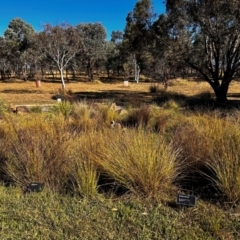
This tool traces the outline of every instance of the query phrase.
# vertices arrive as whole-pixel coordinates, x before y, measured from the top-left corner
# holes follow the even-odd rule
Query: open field
[[[35,81],[31,81],[13,80],[15,81],[3,82],[0,83],[0,98],[4,99],[7,103],[12,104],[37,104],[53,103],[56,101],[51,97],[58,93],[61,88],[61,83],[59,82],[55,83],[44,81],[41,82],[41,87],[36,87]],[[96,98],[98,98],[98,93],[102,93],[101,98],[107,98],[109,97],[113,99],[117,97],[121,93],[127,96],[134,94],[135,98],[139,94],[144,93],[146,98],[146,99],[151,98],[154,94],[149,94],[149,87],[154,84],[150,83],[140,82],[138,85],[134,82],[129,82],[129,86],[125,88],[123,82],[118,82],[110,83],[106,83],[76,82],[66,83],[66,90],[75,93],[81,93],[83,99],[84,97],[88,98],[90,94],[94,99],[94,93],[96,93]],[[206,91],[211,92],[210,86],[204,82],[193,82],[182,80],[181,81],[177,81],[168,87],[168,90],[178,93],[184,94],[190,96],[201,93]],[[236,83],[233,83],[228,93],[233,93],[240,92],[240,84]],[[163,90],[163,85],[160,85],[159,88]],[[144,102],[145,98],[141,98],[141,101]]]
[[[131,101],[135,102],[136,100],[140,103],[149,103],[154,102],[154,98],[156,97],[156,93],[150,93],[149,89],[152,85],[156,85],[156,83],[144,82],[137,84],[134,82],[129,82],[128,88],[124,86],[123,81],[112,82],[103,82],[97,81],[95,82],[66,82],[66,90],[71,93],[78,94],[80,100],[83,99],[95,100],[99,101],[108,99],[113,101],[120,102],[125,98],[125,102],[129,101],[131,104]],[[50,104],[56,101],[53,97],[61,91],[61,85],[60,81],[57,82],[41,81],[41,87],[36,87],[35,81],[11,80],[12,81],[0,82],[0,98],[4,100],[9,104]],[[209,85],[205,82],[199,81],[174,80],[169,83],[168,91],[187,96],[192,96],[200,94],[204,92],[209,92],[214,96],[213,92]],[[230,86],[228,96],[231,99],[238,99],[240,96],[240,83],[235,81]],[[164,89],[162,83],[157,85],[161,91]]]

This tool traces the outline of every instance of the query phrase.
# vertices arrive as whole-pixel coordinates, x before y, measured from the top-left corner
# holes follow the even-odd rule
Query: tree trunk
[[[72,67],[71,66],[72,75],[72,79],[75,80],[76,78],[76,72],[74,68]]]
[[[135,69],[135,80],[138,84],[139,83],[140,73],[140,68],[138,64],[136,64]]]
[[[60,68],[59,70],[61,78],[62,86],[62,88],[64,91],[66,86],[65,85],[64,77],[63,74],[64,76],[63,69]]]
[[[219,86],[215,87],[212,86],[215,93],[216,99],[217,101],[222,102],[226,102],[227,100],[227,94],[229,86],[229,83],[223,83]]]
[[[137,62],[136,56],[134,54],[134,61],[133,59],[134,66],[134,70],[135,80],[138,84],[139,82],[140,72],[140,68],[138,63]]]
[[[87,70],[89,81],[92,81],[93,79],[93,72],[92,63],[90,59],[88,59],[87,68]]]
[[[1,71],[0,69],[1,76],[1,80],[5,80],[4,74],[2,69]]]
[[[24,66],[22,68],[22,72],[24,81],[27,81],[27,64],[25,60]]]
[[[41,80],[45,79],[44,78],[45,73],[44,72],[44,68],[42,64],[41,65],[40,67],[41,71]]]
[[[6,68],[4,63],[3,67],[2,80],[5,80],[6,78]]]
[[[65,71],[66,73],[66,78],[67,82],[71,82],[70,81],[68,77],[68,69],[67,66]]]
[[[50,72],[53,78],[54,81],[55,79],[55,77],[54,72],[52,67],[50,65]],[[59,71],[60,71],[60,70],[59,69]]]
[[[110,69],[107,68],[107,75],[109,79],[110,77]]]

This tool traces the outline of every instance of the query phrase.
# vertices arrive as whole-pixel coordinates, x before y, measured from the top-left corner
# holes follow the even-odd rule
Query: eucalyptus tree
[[[132,56],[126,56],[126,59],[131,59],[132,63],[127,64],[129,65],[133,64],[134,66],[135,79],[138,83],[139,79],[139,74],[141,70],[148,69],[148,67],[153,60],[150,50],[152,42],[151,28],[153,24],[156,19],[156,14],[154,10],[153,5],[151,0],[139,0],[136,4],[132,12],[129,13],[126,19],[126,26],[124,32],[122,47],[124,51],[130,54]]]
[[[8,26],[8,27],[4,33],[4,37],[5,45],[7,51],[6,54],[6,58],[10,61],[12,65],[15,65],[16,69],[16,73],[19,77],[20,76],[20,72],[26,73],[26,69],[30,62],[28,61],[26,52],[30,49],[33,43],[34,35],[35,37],[36,33],[30,24],[26,23],[26,22],[19,18],[16,18],[11,20]],[[24,74],[24,78],[26,81],[26,77]]]
[[[240,1],[226,0],[167,0],[166,3],[168,17],[172,24],[170,30],[171,34],[178,40],[179,44],[173,48],[176,55],[181,56],[183,61],[188,64],[191,68],[196,70],[201,76],[213,88],[217,101],[226,101],[229,85],[234,78],[235,74],[240,70]]]
[[[121,31],[113,31],[111,34],[111,40],[107,42],[106,41],[105,48],[106,55],[105,60],[105,67],[107,71],[108,77],[110,77],[110,69],[113,73],[113,75],[114,75],[116,71],[119,77],[120,73],[120,69],[121,71],[123,68],[123,64],[122,59],[120,53],[120,46],[122,42],[123,36],[123,32]]]
[[[120,76],[120,71],[123,71],[123,63],[122,58],[120,54],[120,51],[118,47],[114,42],[110,41],[106,43],[106,51],[105,68],[106,69],[109,79],[110,77],[110,70],[114,76],[117,73],[118,76]]]
[[[80,53],[83,48],[82,39],[80,35],[79,35],[74,27],[68,24],[63,23],[59,25],[53,26],[49,24],[45,24],[43,31],[39,33],[38,38],[38,42],[40,50],[45,54],[45,56],[50,58],[53,62],[59,71],[61,77],[62,89],[65,89],[64,71],[69,63],[76,55],[76,54]]]
[[[4,38],[2,37],[0,37],[0,68],[1,80],[5,80],[6,78],[6,74],[8,62],[7,55],[8,49],[6,47],[6,42]]]
[[[117,51],[115,43],[112,41],[108,41],[110,42],[106,42],[106,55],[105,66],[107,73],[109,79],[110,77],[110,71],[114,69],[114,60],[115,56],[117,53]]]
[[[164,83],[165,87],[167,87],[167,81],[171,78],[175,77],[181,73],[182,73],[185,67],[181,60],[183,59],[178,56],[174,50],[179,45],[179,41],[175,39],[175,38],[171,33],[169,29],[169,25],[168,16],[165,14],[161,14],[151,27],[152,41],[152,45],[151,52],[154,59],[152,66],[153,70],[150,74],[156,79],[158,79]]]
[[[113,42],[117,45],[121,43],[123,39],[123,32],[118,30],[116,31],[112,31],[111,36],[111,42]]]
[[[87,71],[88,77],[91,82],[93,79],[93,73],[94,65],[99,62],[105,59],[106,40],[105,40],[107,35],[106,30],[101,23],[79,23],[76,27],[76,29],[79,34],[82,38],[83,46],[83,56],[86,61]]]

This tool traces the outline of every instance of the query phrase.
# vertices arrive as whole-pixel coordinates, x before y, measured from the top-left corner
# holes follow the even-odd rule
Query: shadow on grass
[[[123,81],[123,77],[104,77],[96,75],[94,76],[94,80],[92,81],[90,81],[87,75],[85,76],[84,76],[80,75],[82,76],[77,76],[73,78],[73,77],[64,78],[66,84],[69,83],[76,83],[78,82],[91,83],[98,80],[104,83],[118,83]],[[61,79],[58,77],[53,78],[52,76],[49,76],[41,80],[42,82],[57,83],[61,83]],[[34,81],[36,80],[28,79],[28,81]]]
[[[156,98],[155,94],[148,93],[144,92],[136,92],[120,90],[119,91],[115,90],[107,90],[109,91],[95,92],[78,92],[73,94],[74,101],[83,101],[81,100],[88,101],[93,101],[100,102],[109,101],[114,102],[118,105],[124,106],[125,105],[130,105],[135,107],[139,107],[143,104],[152,104],[155,102]]]
[[[72,95],[73,101],[93,101],[100,102],[109,101],[114,102],[118,105],[122,106],[129,105],[133,107],[139,107],[145,105],[155,104],[160,106],[166,102],[173,100],[181,105],[179,106],[193,110],[207,109],[212,110],[217,109],[221,110],[238,109],[240,108],[240,94],[236,95],[235,93],[235,98],[239,97],[239,99],[229,100],[226,102],[218,102],[214,99],[214,95],[208,92],[204,92],[198,95],[192,96],[188,96],[179,93],[166,91],[158,91],[157,93],[145,92],[138,92],[119,90],[107,90],[109,91],[95,92],[77,92]],[[228,97],[233,97],[230,93]]]
[[[29,94],[27,93],[31,94],[34,93],[38,94],[42,94],[42,91],[40,90],[34,90],[18,89],[8,89],[1,91],[2,93],[17,94]]]

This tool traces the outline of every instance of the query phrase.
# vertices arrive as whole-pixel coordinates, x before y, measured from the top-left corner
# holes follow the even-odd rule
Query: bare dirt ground
[[[113,101],[125,102],[124,100],[128,101],[129,103],[138,101],[150,103],[154,101],[154,97],[157,93],[150,93],[149,88],[154,84],[149,82],[141,82],[137,83],[133,81],[128,83],[128,86],[125,86],[123,81],[103,82],[98,81],[92,82],[80,82],[73,81],[69,82],[66,82],[66,92],[77,95],[79,100],[103,101],[107,99]],[[48,80],[44,81],[41,81],[41,86],[37,87],[35,81],[25,81],[16,79],[12,79],[4,82],[0,82],[0,98],[10,105],[39,104],[49,104],[57,102],[54,96],[61,91],[61,83],[59,80],[52,82]],[[169,83],[168,91],[186,95],[187,96],[191,96],[199,94],[203,92],[207,92],[214,93],[206,82],[198,81],[174,80]],[[236,81],[233,81],[230,87],[228,97],[238,99],[240,96],[240,83]],[[158,84],[159,89],[163,89],[163,84]]]

